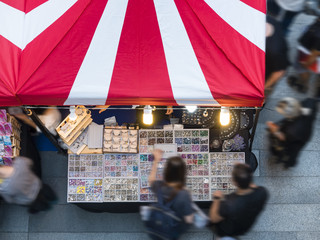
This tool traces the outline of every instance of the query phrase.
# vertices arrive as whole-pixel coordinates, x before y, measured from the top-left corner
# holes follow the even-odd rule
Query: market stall
[[[265,0],[258,0],[174,0],[82,0],[66,1],[58,0],[30,2],[0,0],[0,17],[3,23],[0,27],[0,106],[29,106],[32,119],[38,121],[32,111],[32,105],[78,106],[70,108],[70,115],[57,127],[57,132],[70,151],[69,158],[68,202],[142,202],[155,200],[145,183],[151,159],[150,154],[155,144],[170,144],[175,150],[171,153],[182,155],[188,166],[188,186],[193,192],[193,199],[199,201],[210,201],[213,189],[232,190],[230,171],[234,161],[246,161],[254,135],[253,113],[263,104],[264,96]],[[95,124],[90,109],[97,105],[109,106],[138,105],[137,111],[144,111],[146,123],[152,126],[150,115],[161,106],[182,107],[180,125],[162,126],[160,130],[138,128],[139,123],[132,121],[133,125],[124,126]],[[193,114],[183,107],[188,105],[199,106]],[[220,116],[224,126],[220,125]]]

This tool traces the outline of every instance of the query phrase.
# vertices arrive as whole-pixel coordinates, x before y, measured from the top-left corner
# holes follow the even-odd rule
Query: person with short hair
[[[253,174],[249,165],[239,163],[234,166],[232,174],[232,179],[236,189],[232,194],[225,195],[220,191],[215,191],[213,194],[213,202],[210,209],[209,216],[212,223],[209,228],[219,237],[230,237],[235,238],[248,232],[251,227],[254,223],[257,217],[263,209],[268,197],[268,192],[264,187],[253,185],[252,178]]]

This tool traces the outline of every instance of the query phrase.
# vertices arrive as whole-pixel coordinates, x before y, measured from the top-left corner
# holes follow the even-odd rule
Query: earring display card
[[[174,142],[174,134],[173,130],[140,130],[139,133],[139,152],[142,153],[150,153],[152,152],[154,148],[154,144],[173,144]]]
[[[156,201],[156,197],[155,195],[150,188],[140,188],[140,201],[145,202],[149,202]]]
[[[193,152],[209,152],[209,130],[207,129],[189,129],[187,130],[175,130],[175,142],[177,145],[177,152],[182,152],[186,153]]]
[[[117,153],[137,153],[138,151],[138,130],[118,129],[111,129],[105,128],[104,131],[104,135],[103,152],[108,153],[112,152]]]
[[[102,179],[69,179],[68,184],[68,202],[101,202],[103,201],[103,197],[102,184],[103,183]]]
[[[192,200],[195,201],[209,201],[210,199],[210,184],[209,177],[188,177],[187,180],[187,187],[190,191],[192,196]]]
[[[234,164],[239,163],[245,163],[245,153],[243,152],[224,152],[220,153],[216,152],[218,153],[211,153],[210,156],[210,162],[211,168],[210,166],[211,176],[211,188],[212,192],[216,191],[217,190],[223,191],[224,193],[228,193],[234,191],[235,187],[232,183],[232,172]]]
[[[148,188],[149,186],[148,180],[151,170],[153,162],[153,158],[152,154],[140,154],[140,182],[141,188]],[[160,159],[162,160],[158,163],[158,167],[156,177],[157,180],[162,180],[164,166],[166,161],[166,159]]]
[[[102,178],[103,176],[103,155],[99,154],[84,154],[82,155],[69,155],[68,166],[68,176],[71,178]]]
[[[139,182],[138,178],[104,178],[104,201],[107,202],[135,202],[139,201],[138,196],[139,198]]]
[[[105,160],[104,165],[104,177],[138,177],[139,175],[139,155],[135,154],[105,154],[104,156]]]
[[[186,163],[187,171],[187,176],[209,176],[209,154],[207,153],[196,153],[192,154],[181,154],[182,159],[184,159]]]

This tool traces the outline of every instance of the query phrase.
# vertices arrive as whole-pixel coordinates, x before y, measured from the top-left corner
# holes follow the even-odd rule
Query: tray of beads
[[[173,144],[174,142],[174,134],[173,130],[140,130],[139,133],[139,152],[142,153],[150,153],[152,152],[154,148],[154,144]]]
[[[80,155],[70,154],[68,157],[68,177],[71,178],[102,178],[103,176],[103,155],[101,154],[86,154]]]
[[[213,192],[217,190],[223,191],[225,193],[229,193],[235,190],[235,187],[232,182],[232,172],[234,164],[239,163],[245,163],[245,153],[243,152],[223,152],[219,153],[211,153],[210,156],[210,160],[211,182],[211,191]]]
[[[151,188],[140,188],[140,201],[143,202],[151,202],[156,201],[156,197],[154,193],[152,192]]]
[[[139,182],[138,178],[104,178],[103,192],[104,196],[104,202],[135,202],[139,201]]]
[[[141,188],[147,188],[149,187],[149,183],[148,180],[151,170],[153,162],[153,158],[152,154],[140,154],[140,182]],[[156,177],[157,180],[162,180],[163,178],[163,170],[165,165],[166,159],[164,158],[162,158],[158,165]]]
[[[92,178],[94,179],[69,179],[68,182],[68,197],[67,201],[70,202],[102,202],[103,200],[103,189],[102,184],[103,186],[103,181],[102,179],[98,179]]]
[[[181,158],[185,160],[186,164],[186,168],[187,176],[209,176],[209,154],[207,153],[190,153],[186,154],[180,154]]]
[[[187,130],[176,130],[174,131],[175,137],[175,142],[177,145],[177,152],[183,152],[187,153],[192,152],[209,152],[209,130],[207,129],[189,129]]]
[[[104,177],[138,177],[139,175],[139,155],[135,154],[105,154],[104,157]]]
[[[231,177],[234,164],[239,163],[245,163],[245,153],[243,152],[224,152],[218,153],[210,153],[210,163],[211,167],[210,168],[211,172],[211,176],[229,176]]]
[[[221,191],[225,194],[227,194],[232,192],[237,188],[233,185],[232,181],[232,177],[211,177],[211,189],[212,193],[217,190]]]
[[[210,194],[210,184],[209,177],[187,177],[187,181],[186,183],[187,189],[191,192],[192,200],[195,201],[208,201],[211,199]]]

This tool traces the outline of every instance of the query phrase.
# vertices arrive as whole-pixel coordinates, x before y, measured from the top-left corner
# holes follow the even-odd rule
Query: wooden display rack
[[[79,136],[88,126],[92,121],[91,114],[91,112],[83,106],[77,106],[76,109],[77,119],[73,121],[71,120],[70,119],[69,115],[64,119],[56,129],[56,130],[63,141],[69,146],[76,140]]]

